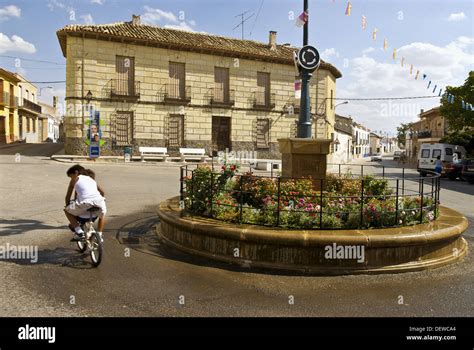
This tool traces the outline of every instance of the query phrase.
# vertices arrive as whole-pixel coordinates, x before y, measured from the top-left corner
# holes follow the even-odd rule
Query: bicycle
[[[76,217],[81,227],[84,232],[84,237],[82,240],[76,241],[78,249],[81,253],[85,253],[89,249],[93,267],[97,267],[101,263],[103,252],[103,244],[102,237],[96,231],[94,227],[94,223],[98,216],[93,214],[95,214],[102,209],[98,207],[93,206],[87,210],[90,214],[89,218]],[[74,229],[70,226],[69,227],[74,233]]]

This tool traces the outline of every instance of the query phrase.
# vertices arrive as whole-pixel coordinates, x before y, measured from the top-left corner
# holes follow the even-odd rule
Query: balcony
[[[273,93],[269,94],[263,91],[256,91],[258,92],[254,92],[253,104],[253,108],[255,109],[262,110],[271,110],[275,108],[275,93]]]
[[[30,113],[37,114],[41,114],[42,112],[41,106],[25,98],[23,98],[22,103],[18,108]]]
[[[111,79],[108,84],[107,87],[109,97],[117,99],[117,98],[130,99],[140,99],[140,81],[134,81],[122,79]]]
[[[209,96],[210,94],[210,105],[214,107],[230,108],[230,107],[234,106],[235,102],[235,90],[228,90],[226,91],[225,89],[213,88],[214,89],[210,89]]]
[[[178,84],[165,84],[162,89],[161,95],[164,103],[169,104],[187,104],[191,102],[191,86],[185,86]]]
[[[444,136],[444,132],[441,130],[427,130],[423,131],[418,131],[417,134],[417,138],[420,139],[438,138],[442,138]]]
[[[10,108],[14,108],[18,107],[18,97],[14,96],[12,96],[7,92],[3,91],[5,92],[0,93],[0,105],[5,106],[9,106]]]

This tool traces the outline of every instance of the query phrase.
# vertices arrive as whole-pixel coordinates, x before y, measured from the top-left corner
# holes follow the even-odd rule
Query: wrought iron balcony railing
[[[23,98],[22,103],[19,107],[19,108],[27,110],[31,112],[37,113],[40,114],[42,113],[42,109],[41,106],[25,98]]]
[[[210,89],[210,105],[214,106],[229,107],[233,106],[235,103],[235,90],[229,90],[218,88],[214,88]]]
[[[268,93],[264,91],[256,91],[258,92],[254,92],[253,105],[254,109],[263,109],[270,110],[274,108],[275,108],[275,93]]]
[[[162,90],[163,98],[164,103],[189,103],[191,100],[191,86],[185,86],[178,84],[165,84]]]
[[[111,79],[108,85],[109,95],[112,98],[132,98],[136,99],[140,97],[140,81],[134,81],[123,79]]]

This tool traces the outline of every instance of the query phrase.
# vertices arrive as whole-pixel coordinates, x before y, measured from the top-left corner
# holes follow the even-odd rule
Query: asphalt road
[[[100,268],[92,268],[89,257],[81,255],[69,241],[70,236],[62,210],[68,179],[64,171],[72,164],[54,162],[43,156],[23,156],[17,163],[14,154],[0,155],[0,188],[2,195],[0,206],[0,245],[38,245],[39,259],[37,263],[21,260],[0,260],[0,316],[474,316],[474,258],[472,253],[474,241],[474,186],[458,181],[443,180],[441,198],[443,204],[463,212],[470,220],[470,227],[465,234],[471,252],[461,263],[434,270],[401,274],[321,277],[261,273],[191,257],[162,246],[152,233],[152,229],[157,220],[155,210],[159,202],[178,193],[179,168],[173,165],[135,164],[86,164],[96,171],[98,181],[105,188],[108,205],[109,219],[105,234],[105,256]],[[393,161],[384,158],[383,164],[396,165]],[[288,303],[291,295],[295,304]]]

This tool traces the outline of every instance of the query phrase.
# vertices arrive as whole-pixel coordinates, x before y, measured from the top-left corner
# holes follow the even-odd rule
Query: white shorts
[[[75,201],[68,205],[65,210],[72,215],[81,217],[85,218],[89,218],[91,214],[87,210],[94,206],[100,208],[100,211],[98,213],[98,217],[100,218],[104,217],[107,211],[105,201],[105,199],[99,199],[95,200],[89,200],[81,202]]]

